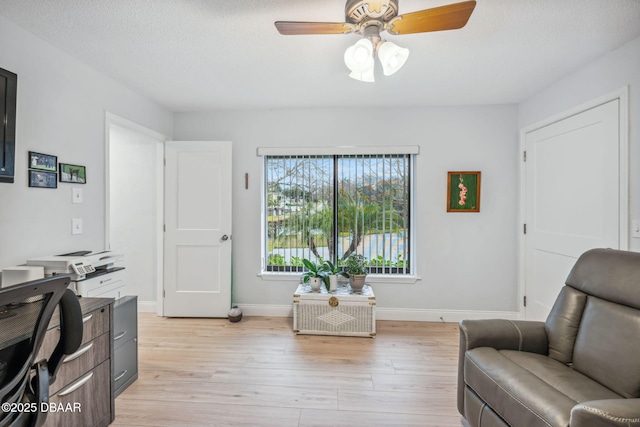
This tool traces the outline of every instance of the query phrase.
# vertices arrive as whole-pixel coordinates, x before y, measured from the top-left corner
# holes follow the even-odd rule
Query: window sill
[[[418,276],[406,275],[392,275],[368,275],[366,281],[367,283],[372,284],[412,284],[422,279]]]
[[[366,281],[368,284],[412,284],[422,279],[418,276],[398,275],[368,275]],[[263,280],[268,281],[293,282],[300,282],[301,273],[278,273],[264,272],[257,275],[259,277]]]
[[[263,272],[257,275],[257,276],[261,278],[266,281],[283,281],[290,282],[294,281],[296,282],[300,282],[302,273],[281,273]]]

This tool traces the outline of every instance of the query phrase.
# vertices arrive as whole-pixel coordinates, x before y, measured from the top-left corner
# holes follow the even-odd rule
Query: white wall
[[[640,60],[640,38],[637,38],[562,79],[530,99],[519,105],[518,122],[520,128],[525,127],[625,86],[629,86],[629,219],[640,219]],[[640,251],[640,239],[630,237],[630,249],[634,251]]]
[[[171,137],[175,130],[175,139],[233,140],[234,144],[234,302],[249,305],[290,306],[293,282],[264,281],[256,275],[260,272],[260,183],[261,163],[255,151],[258,146],[289,146],[418,144],[421,148],[416,170],[416,250],[419,281],[414,284],[380,284],[375,287],[379,308],[405,310],[517,311],[518,172],[519,168],[518,129],[624,86],[630,86],[630,218],[640,218],[640,132],[635,124],[640,123],[640,38],[632,41],[561,80],[520,105],[439,108],[267,110],[184,113],[173,115],[0,16],[0,66],[18,74],[16,184],[0,184],[0,267],[18,264],[31,257],[82,249],[97,250],[104,248],[105,208],[104,158],[105,110]],[[87,165],[88,182],[84,187],[84,205],[71,204],[71,184],[60,184],[57,190],[27,188],[27,152],[31,150],[57,155],[59,161]],[[482,170],[482,211],[478,214],[447,214],[445,210],[446,171],[451,170]],[[70,234],[71,217],[83,217],[85,233],[76,237]],[[250,173],[250,189],[244,190],[244,172]],[[632,250],[640,250],[640,239],[630,239]]]
[[[174,115],[174,140],[233,140],[233,198],[234,302],[245,305],[260,304],[290,307],[295,282],[266,281],[260,278],[261,254],[260,242],[261,160],[256,154],[256,147],[367,145],[401,144],[419,145],[421,151],[417,158],[415,219],[417,266],[421,280],[414,284],[376,284],[377,307],[414,311],[435,309],[440,310],[516,311],[517,252],[518,158],[517,106],[499,106],[435,108],[266,110],[183,113]],[[446,172],[452,170],[482,170],[482,196],[480,213],[446,213]],[[249,173],[249,190],[244,189],[244,173]]]
[[[161,227],[163,215],[162,197],[163,191],[163,173],[162,160],[164,153],[164,140],[159,140],[148,135],[115,125],[111,125],[109,135],[109,154],[110,158],[109,183],[109,244],[114,251],[125,253],[126,277],[125,295],[138,295],[138,305],[157,300],[157,286],[162,282],[159,269],[160,257],[157,250],[162,247]]]
[[[15,184],[0,184],[0,268],[23,263],[29,258],[80,250],[103,250],[105,243],[105,169],[105,110],[167,135],[172,134],[172,116],[170,112],[145,99],[18,26],[0,16],[0,67],[18,74],[17,116],[16,175]],[[72,204],[71,187],[77,185],[59,183],[57,189],[27,188],[27,153],[31,150],[59,156],[58,161],[87,166],[87,184],[82,186],[84,191],[84,204]],[[84,234],[71,236],[71,217],[82,217],[84,221]]]

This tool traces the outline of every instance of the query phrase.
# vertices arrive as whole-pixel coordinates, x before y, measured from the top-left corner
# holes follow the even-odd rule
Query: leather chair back
[[[640,253],[626,252],[608,249],[594,249],[583,254],[577,261],[567,279],[566,284],[555,303],[545,324],[549,342],[549,356],[566,364],[572,364],[573,369],[599,382],[622,396],[629,398],[640,397],[640,310]]]

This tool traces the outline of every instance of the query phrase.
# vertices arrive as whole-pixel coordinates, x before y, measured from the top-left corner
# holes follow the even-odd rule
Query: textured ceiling
[[[640,0],[479,0],[467,26],[460,30],[397,36],[383,33],[383,37],[409,49],[411,55],[404,67],[393,76],[385,77],[377,63],[376,83],[362,83],[349,78],[343,59],[344,50],[359,39],[357,35],[325,35],[281,36],[272,24],[277,20],[344,21],[344,0],[0,0],[0,14],[86,63],[172,111],[250,108],[407,106],[517,103],[607,52],[640,35]],[[451,3],[459,0],[399,0],[400,14]]]

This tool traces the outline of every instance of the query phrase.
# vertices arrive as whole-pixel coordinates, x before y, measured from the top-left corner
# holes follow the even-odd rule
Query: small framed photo
[[[39,170],[29,170],[29,187],[50,188],[57,188],[57,175],[55,172],[51,172]]]
[[[60,162],[59,167],[60,182],[71,183],[86,184],[86,167],[84,166],[61,163]]]
[[[447,187],[447,212],[480,212],[481,171],[457,171],[455,172],[448,172]]]
[[[31,169],[43,170],[53,172],[57,172],[57,156],[56,156],[29,151],[29,163],[28,168]]]

